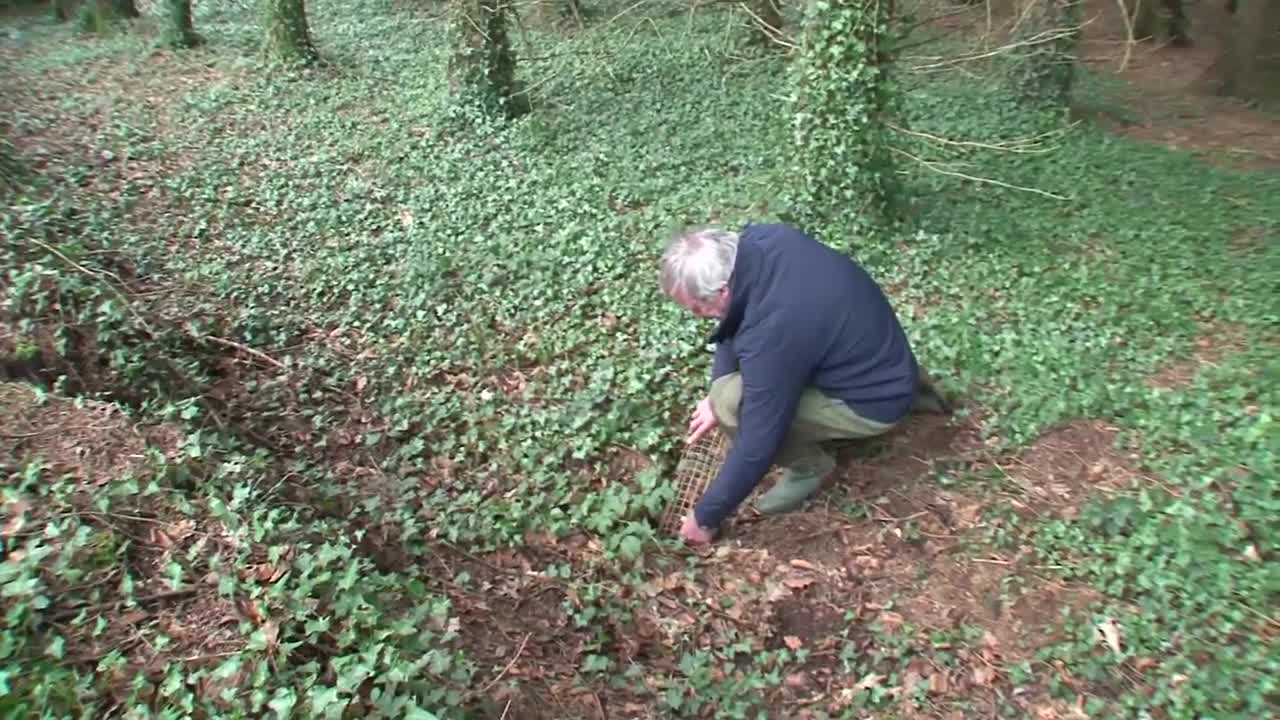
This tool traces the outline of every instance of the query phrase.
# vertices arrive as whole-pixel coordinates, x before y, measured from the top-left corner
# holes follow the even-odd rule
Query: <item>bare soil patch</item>
[[[849,677],[833,653],[846,635],[871,655],[895,638],[916,648],[916,656],[892,689],[905,718],[985,717],[1015,707],[1033,717],[1070,717],[1071,707],[1051,699],[1042,684],[1014,689],[1007,672],[1012,663],[1034,662],[1036,651],[1059,638],[1063,616],[1083,612],[1101,596],[1087,587],[1054,580],[1049,568],[1040,568],[1028,549],[994,545],[990,532],[1006,523],[986,512],[1003,501],[1027,515],[1073,516],[1085,500],[1098,492],[1122,492],[1148,481],[1134,467],[1134,459],[1115,447],[1116,430],[1101,422],[1079,421],[1059,426],[1013,458],[994,457],[980,438],[978,420],[921,415],[885,438],[844,447],[830,487],[804,511],[773,517],[747,516],[711,552],[709,564],[696,584],[677,573],[658,583],[651,606],[659,628],[669,628],[673,644],[723,622],[722,632],[742,622],[768,647],[808,648],[811,658],[769,700],[795,717],[812,717],[816,708],[836,713],[856,694],[888,682],[887,677]],[[999,485],[939,485],[938,472],[953,468],[1003,476]],[[920,691],[927,701],[911,699]]]
[[[1188,151],[1210,163],[1253,169],[1280,168],[1280,116],[1250,106],[1245,102],[1218,94],[1210,83],[1211,70],[1230,41],[1231,16],[1226,13],[1225,2],[1184,3],[1193,43],[1183,48],[1156,39],[1130,43],[1119,6],[1115,0],[1085,0],[1081,14],[1084,23],[1078,51],[1078,61],[1118,87],[1113,91],[1079,104],[1078,114],[1091,117],[1113,132],[1126,137]],[[1018,19],[1016,9],[1022,5],[1011,0],[992,0],[965,8],[940,3],[930,11],[939,17],[928,24],[956,39],[971,39],[989,51],[1009,41],[1008,34]]]
[[[1064,424],[1046,433],[1024,452],[1002,464],[1001,469],[1022,492],[1021,497],[1010,500],[1015,508],[1027,515],[1074,517],[1087,500],[1099,494],[1114,494],[1136,489],[1152,481],[1136,468],[1136,454],[1124,452],[1116,447],[1117,429],[1099,421],[1078,421]]]
[[[1204,323],[1198,337],[1195,342],[1195,349],[1190,357],[1167,365],[1148,380],[1150,386],[1162,389],[1174,389],[1187,386],[1201,369],[1214,366],[1230,354],[1243,348],[1247,341],[1245,329],[1237,325]]]

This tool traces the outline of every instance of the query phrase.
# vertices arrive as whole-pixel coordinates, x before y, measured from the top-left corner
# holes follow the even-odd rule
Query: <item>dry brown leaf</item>
[[[249,601],[243,605],[245,614],[257,625],[263,625],[265,617],[257,601]]]
[[[29,507],[28,503],[21,501],[14,501],[7,510],[14,515],[6,524],[3,530],[0,530],[0,537],[8,538],[13,536],[20,532],[25,523],[25,514]]]
[[[1108,469],[1106,463],[1102,461],[1098,461],[1091,465],[1088,470],[1088,475],[1090,482],[1097,483],[1104,477]]]
[[[901,614],[891,611],[886,611],[881,612],[877,617],[878,622],[884,627],[886,631],[893,632],[899,629],[904,624],[904,619]]]
[[[356,393],[362,393],[367,386],[369,381],[367,376],[363,375],[356,378],[355,385],[355,389]]]
[[[973,672],[974,683],[979,686],[986,687],[991,686],[995,679],[997,674],[995,668],[984,664],[975,666]]]
[[[118,621],[121,625],[128,626],[135,625],[148,617],[149,613],[144,610],[135,610],[118,617]]]
[[[260,581],[264,582],[273,583],[279,580],[285,572],[286,567],[280,566],[275,566],[268,564],[262,564],[257,566],[255,574]]]
[[[804,673],[799,672],[788,674],[784,679],[784,686],[795,689],[806,687],[808,684],[808,676]]]
[[[797,650],[803,646],[803,642],[799,637],[793,636],[784,636],[784,642],[787,647],[793,650]]]
[[[1121,630],[1114,618],[1109,618],[1096,626],[1102,638],[1112,650],[1118,654],[1122,653],[1121,636]]]
[[[885,676],[874,673],[870,673],[859,681],[852,689],[856,692],[860,692],[878,687],[883,683]]]
[[[863,555],[853,558],[852,563],[855,567],[863,571],[871,571],[878,570],[881,565],[881,561],[876,557],[869,555]]]
[[[1136,658],[1134,665],[1135,669],[1140,672],[1156,667],[1159,663],[1156,659],[1147,657]]]
[[[783,583],[789,588],[794,589],[802,589],[814,583],[815,582],[814,578],[799,576],[792,576],[784,579]]]
[[[174,544],[172,540],[164,531],[153,525],[150,529],[149,540],[152,544],[157,545],[163,548],[171,548]]]
[[[950,686],[948,678],[946,674],[941,672],[937,672],[930,676],[929,685],[930,683],[930,692],[934,694],[942,694],[947,692]]]
[[[816,567],[811,563],[802,559],[793,559],[789,562],[791,566],[796,568],[808,570],[816,570]]]
[[[984,630],[983,637],[984,647],[993,649],[997,647],[999,643],[998,640],[994,634],[988,630]]]
[[[273,621],[268,621],[261,626],[268,648],[273,649],[278,645],[279,637],[279,626],[277,622]]]

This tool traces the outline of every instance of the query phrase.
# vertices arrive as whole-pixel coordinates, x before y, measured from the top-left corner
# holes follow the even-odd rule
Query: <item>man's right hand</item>
[[[717,421],[711,409],[710,398],[708,397],[700,401],[695,409],[693,416],[689,424],[689,434],[686,442],[691,445],[695,443],[708,431],[716,427]]]

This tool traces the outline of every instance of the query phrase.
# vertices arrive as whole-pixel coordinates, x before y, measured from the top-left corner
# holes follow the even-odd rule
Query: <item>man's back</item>
[[[896,421],[910,410],[919,371],[907,338],[889,302],[876,282],[853,260],[792,227],[778,224],[748,225],[742,232],[731,290],[734,295],[746,294],[741,316],[733,321],[732,335],[740,353],[760,344],[784,343],[794,362],[794,371],[806,373],[808,383],[829,396],[847,401],[858,414],[886,423]]]

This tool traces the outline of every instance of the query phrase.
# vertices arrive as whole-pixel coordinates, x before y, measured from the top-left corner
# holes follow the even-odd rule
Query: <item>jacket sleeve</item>
[[[778,342],[769,349],[748,353],[741,357],[742,395],[736,439],[719,474],[704,493],[694,510],[697,521],[702,527],[717,527],[753,490],[768,470],[777,451],[787,436],[806,381],[805,374],[781,351],[788,343]]]
[[[729,373],[734,372],[737,368],[737,360],[735,356],[731,339],[716,344],[711,373],[711,382]]]

